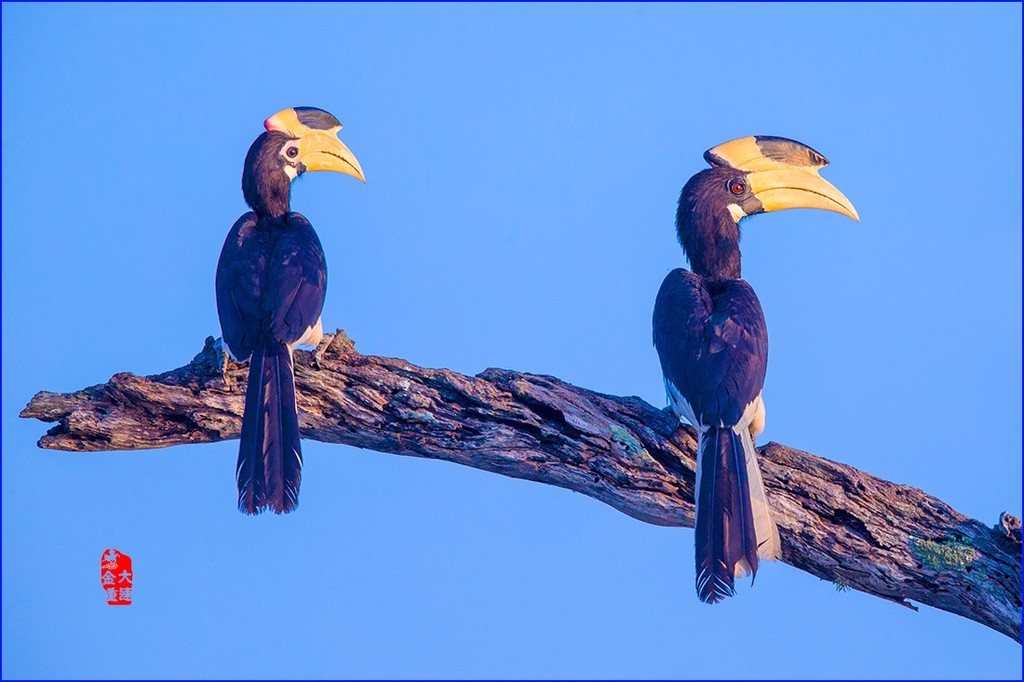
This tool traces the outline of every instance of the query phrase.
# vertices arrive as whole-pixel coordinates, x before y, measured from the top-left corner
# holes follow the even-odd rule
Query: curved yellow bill
[[[310,131],[299,137],[299,155],[298,160],[305,166],[307,171],[332,171],[346,174],[365,182],[365,176],[357,159],[350,149],[333,134],[321,131]]]
[[[747,177],[750,189],[760,202],[766,212],[794,208],[812,208],[833,211],[859,221],[859,215],[849,199],[833,185],[818,174],[817,169],[809,168],[776,168],[768,170],[750,172]]]

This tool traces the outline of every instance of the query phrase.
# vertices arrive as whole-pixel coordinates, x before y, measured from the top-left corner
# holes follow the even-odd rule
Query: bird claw
[[[324,334],[321,340],[317,345],[312,355],[312,365],[318,370],[323,370],[322,359],[324,354],[336,335],[332,334]]]
[[[221,379],[224,383],[228,383],[228,365],[230,358],[229,354],[224,344],[222,336],[213,341],[213,349],[217,359],[217,366]]]

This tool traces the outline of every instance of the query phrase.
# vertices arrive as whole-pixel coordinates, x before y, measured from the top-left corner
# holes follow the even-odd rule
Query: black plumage
[[[216,272],[217,304],[225,343],[235,358],[251,360],[236,473],[240,510],[252,514],[268,509],[281,513],[296,509],[301,478],[302,460],[291,350],[298,344],[318,342],[322,335],[320,317],[326,295],[327,266],[320,240],[308,220],[290,209],[291,181],[308,170],[338,170],[362,179],[362,172],[351,153],[332,135],[322,131],[336,132],[341,127],[331,115],[308,107],[282,111],[267,121],[268,131],[260,135],[249,149],[243,170],[242,189],[246,201],[252,209],[235,222],[225,241]],[[300,120],[319,124],[312,128]]]
[[[744,408],[758,397],[763,386],[767,367],[768,340],[767,329],[761,305],[749,283],[741,279],[710,280],[683,269],[674,269],[665,279],[656,299],[654,321],[654,343],[659,352],[664,375],[683,395],[702,424],[735,424],[740,421]]]
[[[699,598],[704,602],[714,603],[734,593],[733,579],[739,566],[743,572],[756,573],[758,566],[758,546],[750,499],[751,492],[744,459],[744,450],[738,434],[730,427],[710,427],[700,440],[697,457],[699,472],[697,504],[704,511],[697,516],[695,524],[695,543],[697,559],[696,585]]]
[[[810,207],[832,210],[857,218],[855,210],[839,191],[817,174],[828,160],[807,146],[781,137],[749,137],[728,142],[704,153],[712,168],[698,172],[686,183],[680,197],[676,219],[678,236],[693,270],[675,269],[667,275],[657,296],[653,318],[653,333],[671,406],[678,416],[698,428],[696,503],[696,583],[699,599],[712,604],[734,593],[734,577],[757,573],[759,558],[775,559],[781,555],[780,537],[770,514],[752,440],[764,427],[764,406],[761,394],[767,369],[768,334],[762,307],[752,287],[741,278],[740,221],[748,215],[787,208]]]
[[[237,471],[240,508],[251,514],[266,508],[282,513],[296,508],[302,466],[290,346],[301,340],[319,321],[326,293],[327,267],[320,241],[311,225],[301,214],[290,212],[277,216],[252,212],[241,217],[225,241],[217,273],[218,306],[225,342],[236,357],[250,357],[250,370]]]

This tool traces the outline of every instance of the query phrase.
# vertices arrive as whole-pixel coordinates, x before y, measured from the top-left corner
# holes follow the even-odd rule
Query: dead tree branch
[[[308,352],[295,356],[302,437],[390,453],[446,460],[509,476],[558,486],[586,494],[644,522],[674,526],[693,526],[694,442],[693,430],[679,427],[671,414],[634,397],[608,396],[573,386],[554,378],[491,368],[472,378],[444,369],[423,369],[400,359],[359,355],[341,330],[324,350],[319,369]],[[773,442],[759,448],[766,486],[782,537],[784,562],[843,588],[853,588],[909,607],[912,600],[972,619],[1021,642],[1021,521],[1005,513],[994,528],[960,514],[945,503],[914,488],[885,481],[845,465]],[[129,450],[238,438],[247,369],[226,359],[211,337],[202,352],[186,366],[150,378],[118,373],[107,383],[68,394],[38,393],[20,415],[58,424],[39,440],[39,447],[72,451]]]

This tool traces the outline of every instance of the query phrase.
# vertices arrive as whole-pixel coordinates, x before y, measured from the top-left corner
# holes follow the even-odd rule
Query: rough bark
[[[296,354],[296,377],[302,437],[385,452],[446,460],[497,473],[563,487],[593,497],[643,522],[670,526],[693,526],[695,432],[638,398],[603,395],[549,377],[491,368],[472,378],[444,369],[423,369],[400,359],[360,355],[340,329],[316,363],[312,353]],[[765,483],[782,538],[784,562],[847,589],[859,590],[913,608],[911,600],[970,618],[1021,642],[1021,522],[1005,512],[993,528],[962,514],[918,489],[886,481],[844,465],[773,442],[759,448]],[[247,369],[226,358],[212,337],[192,363],[151,378],[119,373],[107,383],[68,394],[38,392],[20,416],[58,423],[38,443],[43,448],[77,451],[144,449],[238,438]]]

